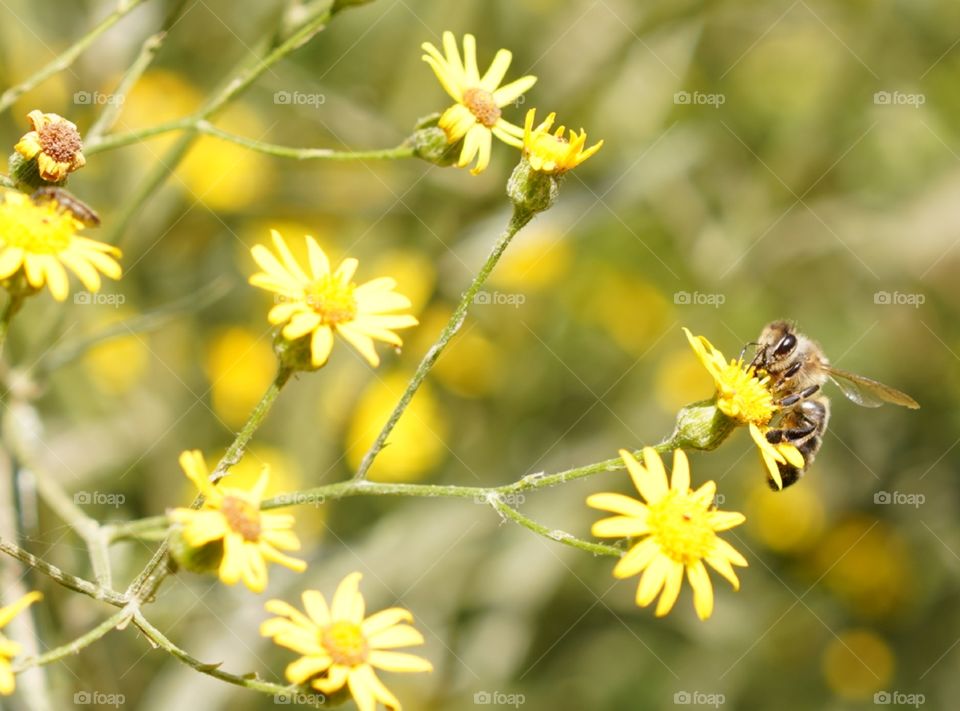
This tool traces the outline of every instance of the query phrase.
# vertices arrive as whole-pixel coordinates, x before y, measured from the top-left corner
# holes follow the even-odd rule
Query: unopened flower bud
[[[680,410],[677,417],[675,431],[671,439],[671,443],[675,448],[705,450],[712,450],[719,446],[729,435],[736,426],[736,422],[718,409],[715,400],[711,399],[687,405]]]

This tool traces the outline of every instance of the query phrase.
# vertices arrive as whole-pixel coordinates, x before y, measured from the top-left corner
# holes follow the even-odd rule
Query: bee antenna
[[[738,359],[742,361],[746,351],[750,346],[758,346],[761,344],[758,342],[748,342],[743,346]]]

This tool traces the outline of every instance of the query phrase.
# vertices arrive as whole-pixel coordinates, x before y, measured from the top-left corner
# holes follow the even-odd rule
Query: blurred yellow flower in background
[[[396,424],[385,447],[379,454],[367,476],[374,481],[406,482],[419,480],[432,471],[443,459],[447,451],[445,440],[449,429],[448,420],[428,383],[423,383],[410,403],[404,415]],[[409,373],[392,373],[371,383],[357,405],[346,436],[345,446],[347,461],[354,470],[358,467],[366,451],[373,443],[409,382]]]
[[[421,45],[426,54],[421,58],[430,65],[444,89],[456,103],[445,111],[438,122],[451,145],[463,139],[464,143],[457,166],[466,167],[476,158],[476,165],[470,172],[477,175],[489,165],[493,136],[514,147],[521,148],[523,130],[502,118],[502,108],[512,103],[537,82],[536,76],[528,75],[500,87],[512,60],[512,52],[501,48],[485,74],[481,77],[478,69],[475,36],[464,34],[462,61],[453,32],[445,31],[442,37],[444,54],[428,41]]]
[[[79,278],[87,291],[95,293],[101,289],[101,273],[113,279],[120,279],[122,270],[118,262],[120,251],[114,247],[79,235],[84,225],[54,200],[35,201],[19,191],[4,190],[0,197],[0,279],[7,279],[22,270],[31,288],[40,289],[46,284],[57,301],[64,301],[70,292],[66,266]]]
[[[148,367],[150,354],[142,335],[132,335],[127,337],[112,339],[93,348],[84,356],[84,367],[100,389],[106,392],[118,394],[129,392],[140,382]]]
[[[28,115],[32,130],[23,136],[15,147],[16,152],[28,161],[36,159],[38,172],[44,180],[55,183],[61,183],[71,173],[83,167],[86,163],[82,150],[82,140],[76,125],[56,114],[33,110]]]
[[[564,137],[567,128],[562,125],[551,135],[550,131],[556,118],[556,113],[550,113],[545,120],[538,125],[534,126],[536,109],[532,108],[527,112],[525,119],[523,142],[523,154],[535,171],[551,174],[562,174],[580,165],[597,152],[604,145],[602,140],[585,150],[586,133],[583,129],[578,133],[570,128],[568,137]]]
[[[0,695],[10,696],[15,689],[15,679],[11,666],[11,660],[19,653],[21,648],[19,644],[6,638],[1,632],[0,634]],[[30,605],[42,599],[42,594],[35,591],[25,595],[15,602],[7,606],[0,608],[0,629],[4,628],[12,619]]]
[[[902,611],[913,595],[915,574],[912,562],[914,556],[897,530],[886,523],[864,516],[855,516],[845,520],[828,531],[813,550],[810,573],[817,578],[823,576],[823,585],[845,601],[860,614],[868,617],[883,618]]]
[[[242,425],[273,379],[276,371],[276,359],[269,334],[260,334],[251,329],[240,327],[231,327],[215,334],[208,344],[204,366],[211,390],[212,406],[218,417],[226,424],[234,427]]]
[[[660,339],[669,323],[669,307],[667,301],[657,287],[643,280],[634,273],[599,262],[589,261],[578,265],[578,284],[582,285],[579,289],[571,288],[563,292],[571,307],[581,321],[598,326],[613,339],[620,348],[635,356],[643,356],[656,341]]]
[[[370,266],[372,273],[388,273],[397,282],[397,290],[410,300],[410,312],[417,315],[426,307],[434,291],[437,278],[437,271],[434,261],[423,253],[410,249],[385,251],[374,259]]]
[[[739,424],[747,425],[751,436],[758,449],[771,480],[782,490],[782,481],[778,465],[787,463],[801,469],[805,467],[805,461],[795,445],[783,442],[771,445],[766,438],[769,423],[778,409],[768,388],[769,376],[758,377],[753,365],[745,366],[742,360],[728,360],[703,336],[693,336],[689,329],[683,328],[687,339],[701,363],[712,377],[716,387],[716,405],[719,410]]]
[[[657,401],[665,412],[675,412],[682,407],[702,398],[703,391],[713,384],[712,378],[706,373],[696,356],[691,357],[689,348],[671,350],[663,357],[658,365],[655,383],[655,393]]]
[[[668,614],[677,600],[685,571],[694,594],[694,607],[699,618],[704,621],[712,615],[714,600],[713,589],[704,562],[710,565],[739,590],[739,581],[732,566],[746,566],[747,562],[739,552],[715,534],[741,524],[745,519],[741,513],[715,510],[716,484],[710,480],[695,491],[690,488],[689,460],[681,449],[674,450],[672,475],[669,483],[661,458],[654,448],[648,447],[643,450],[643,464],[639,463],[627,450],[619,451],[636,488],[646,503],[618,493],[592,494],[587,500],[588,506],[618,514],[596,522],[590,530],[595,537],[642,538],[625,553],[614,568],[613,576],[622,579],[642,573],[636,595],[637,606],[645,607],[660,595],[655,614],[659,617]]]
[[[194,197],[213,210],[222,211],[234,211],[246,209],[274,185],[274,162],[264,155],[227,141],[209,136],[202,136],[197,141],[178,169],[177,174]],[[237,103],[219,116],[216,121],[218,128],[239,135],[262,140],[267,129],[257,113]]]
[[[843,699],[852,701],[870,699],[875,692],[885,688],[892,678],[894,667],[894,656],[888,644],[874,632],[864,629],[854,629],[840,632],[831,636],[822,660],[823,673],[831,690]]]
[[[751,523],[749,533],[771,550],[781,553],[801,554],[817,545],[824,528],[825,512],[815,483],[811,482],[802,486],[791,487],[776,496],[771,496],[768,487],[758,485],[750,495],[746,506]]]
[[[273,325],[285,324],[282,330],[283,337],[291,342],[310,335],[311,358],[313,367],[320,367],[327,362],[333,347],[334,333],[340,335],[375,368],[380,361],[374,346],[374,341],[382,341],[399,348],[403,343],[393,330],[415,326],[419,322],[412,315],[391,313],[411,308],[410,300],[395,291],[396,281],[389,277],[382,277],[357,286],[352,280],[359,261],[348,257],[333,272],[327,256],[311,236],[305,237],[309,255],[309,276],[301,267],[291,253],[282,236],[274,230],[271,236],[280,260],[263,245],[255,245],[251,251],[254,259],[263,271],[251,275],[249,284],[276,293],[278,303],[270,310],[268,318]]]
[[[260,635],[273,639],[274,643],[302,655],[300,659],[288,665],[285,672],[288,681],[300,685],[309,683],[311,687],[327,695],[334,694],[346,687],[360,711],[375,711],[379,701],[392,711],[401,711],[401,704],[377,677],[375,670],[411,673],[433,671],[433,665],[429,661],[413,654],[392,651],[398,648],[424,644],[423,636],[412,626],[413,616],[408,610],[398,607],[389,608],[369,616],[365,615],[366,603],[358,588],[362,575],[356,571],[345,577],[338,587],[329,606],[320,591],[308,590],[301,595],[306,615],[282,600],[271,600],[266,603],[266,611],[279,616],[264,621],[260,627]]]
[[[491,275],[489,283],[496,286],[526,292],[545,289],[556,284],[570,272],[575,258],[574,249],[565,237],[564,224],[554,221],[548,216],[542,216],[516,236]]]
[[[170,520],[179,525],[184,541],[194,549],[222,541],[223,551],[218,573],[220,580],[230,586],[241,580],[252,592],[261,593],[267,585],[266,561],[278,563],[300,573],[306,569],[306,562],[284,555],[280,550],[300,550],[300,541],[292,530],[294,519],[292,515],[259,511],[268,480],[268,469],[264,467],[256,484],[250,490],[212,485],[209,480],[209,473],[200,451],[183,451],[179,460],[181,468],[205,498],[201,509],[181,508],[173,509],[168,514]]]
[[[500,344],[486,335],[477,322],[466,327],[451,340],[443,357],[436,362],[431,374],[446,388],[461,397],[476,398],[487,396],[498,388],[505,376],[504,361],[506,356]],[[450,307],[437,305],[429,309],[424,316],[415,341],[411,343],[411,354],[426,352],[433,343],[436,336],[446,324],[452,312]]]

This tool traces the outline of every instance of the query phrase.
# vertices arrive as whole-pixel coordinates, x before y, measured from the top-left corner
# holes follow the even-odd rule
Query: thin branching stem
[[[469,309],[475,298],[516,234],[535,216],[536,212],[516,206],[507,226],[495,243],[485,262],[462,295],[459,303],[435,342],[426,353],[397,404],[375,440],[364,456],[354,478],[358,480],[364,479],[397,423],[403,414],[425,378],[449,343],[463,325]]]
[[[79,39],[75,43],[30,77],[0,94],[0,113],[9,108],[20,96],[36,87],[52,76],[70,67],[80,55],[104,33],[146,0],[121,0],[118,4],[116,9],[102,21]]]

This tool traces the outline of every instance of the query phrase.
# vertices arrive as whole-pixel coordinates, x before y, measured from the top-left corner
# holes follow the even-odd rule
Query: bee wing
[[[890,403],[913,409],[919,409],[919,405],[912,397],[896,389],[869,378],[829,366],[826,368],[833,381],[841,390],[848,399],[861,406],[868,407],[878,407],[885,403]]]

